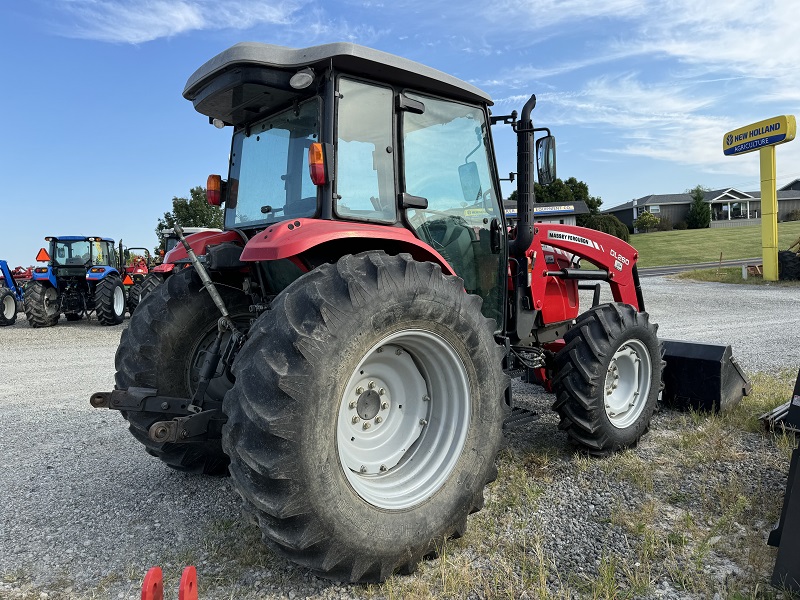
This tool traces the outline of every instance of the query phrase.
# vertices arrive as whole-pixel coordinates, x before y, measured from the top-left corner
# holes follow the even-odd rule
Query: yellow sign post
[[[778,281],[778,243],[777,220],[778,215],[776,177],[775,145],[794,140],[796,132],[796,123],[794,115],[783,115],[748,125],[726,133],[723,137],[723,151],[725,155],[737,155],[759,150],[760,158],[763,278],[767,280]]]

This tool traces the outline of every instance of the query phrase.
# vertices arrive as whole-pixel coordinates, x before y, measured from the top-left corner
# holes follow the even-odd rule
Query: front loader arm
[[[548,282],[552,282],[553,277],[563,280],[601,280],[609,283],[614,300],[631,305],[639,311],[644,310],[643,302],[635,266],[638,259],[638,253],[635,248],[618,238],[596,230],[575,226],[547,223],[537,223],[534,227],[534,239],[527,253],[531,267],[531,288],[533,307],[537,310],[542,310],[547,293]],[[548,246],[580,257],[596,266],[600,272],[563,267],[549,259],[554,254],[547,250]]]

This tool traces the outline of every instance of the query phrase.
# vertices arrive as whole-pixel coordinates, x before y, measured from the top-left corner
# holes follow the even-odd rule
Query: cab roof
[[[340,71],[380,82],[411,88],[466,102],[492,104],[491,97],[480,89],[455,77],[416,62],[394,55],[348,42],[333,43],[298,49],[253,42],[243,42],[228,48],[205,63],[189,77],[182,95],[194,103],[198,112],[231,123],[231,107],[229,102],[218,102],[237,85],[241,91],[248,87],[287,87],[289,77],[301,68],[311,67],[318,75],[331,66]],[[285,70],[286,78],[265,77],[264,70]],[[235,94],[243,101],[242,94]]]
[[[88,236],[90,237],[82,236],[47,236],[46,241],[52,240],[61,241],[88,241],[92,240],[109,242],[113,244],[115,241],[110,238],[101,237],[97,236]]]

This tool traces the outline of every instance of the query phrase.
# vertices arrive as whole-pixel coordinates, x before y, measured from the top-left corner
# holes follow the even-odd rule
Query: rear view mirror
[[[459,176],[465,201],[471,204],[476,203],[481,200],[482,194],[481,183],[476,162],[468,162],[458,167]]]
[[[556,178],[556,157],[555,136],[548,135],[539,139],[536,143],[538,175],[540,185],[550,185]]]

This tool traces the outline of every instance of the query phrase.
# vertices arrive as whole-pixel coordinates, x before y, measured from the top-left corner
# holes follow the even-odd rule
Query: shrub
[[[673,225],[670,219],[666,217],[661,217],[655,229],[658,231],[669,231],[673,229]]]
[[[606,214],[598,214],[596,215],[589,215],[585,222],[584,226],[593,229],[613,235],[627,242],[629,239],[629,234],[628,227],[624,224],[615,216]]]
[[[784,221],[800,221],[800,209],[795,209],[789,212],[788,212],[784,219]]]
[[[681,220],[674,225],[674,229],[679,230],[687,230],[688,228],[688,224],[685,220]]]

